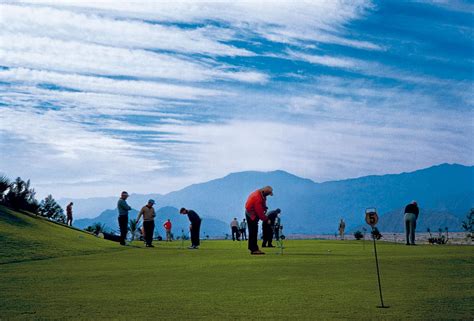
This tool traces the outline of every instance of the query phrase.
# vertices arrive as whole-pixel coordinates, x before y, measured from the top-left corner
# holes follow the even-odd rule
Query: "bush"
[[[375,226],[371,232],[372,238],[375,238],[376,240],[380,240],[383,236],[380,232]]]
[[[357,230],[354,234],[354,238],[357,240],[361,240],[364,236],[362,232],[358,230],[358,232]]]

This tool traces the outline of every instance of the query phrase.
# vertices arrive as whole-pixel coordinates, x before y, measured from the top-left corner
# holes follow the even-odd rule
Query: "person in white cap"
[[[155,224],[154,220],[156,215],[153,206],[156,202],[152,199],[150,199],[146,205],[142,207],[137,218],[137,225],[140,220],[141,217],[143,217],[144,236],[145,240],[146,247],[154,247],[152,244],[154,232]]]

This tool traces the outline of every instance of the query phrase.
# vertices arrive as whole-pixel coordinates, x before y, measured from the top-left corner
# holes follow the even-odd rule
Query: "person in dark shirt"
[[[191,234],[191,246],[187,248],[190,249],[198,249],[198,248],[200,244],[200,239],[199,235],[200,233],[201,219],[197,213],[195,211],[186,209],[187,208],[181,208],[180,210],[180,214],[187,215],[189,220],[191,224],[190,228]]]
[[[263,221],[262,224],[262,230],[263,238],[262,247],[274,247],[272,244],[273,236],[275,225],[275,221],[278,215],[281,211],[280,209],[276,209],[267,213],[267,221]]]
[[[126,201],[129,195],[126,191],[123,191],[119,200],[118,201],[117,206],[119,214],[118,219],[119,226],[120,230],[120,244],[122,245],[126,245],[126,239],[128,231],[128,213],[132,208],[128,205]]]
[[[406,234],[406,245],[415,245],[415,236],[416,222],[418,218],[419,214],[419,209],[416,201],[413,201],[405,207],[405,211],[404,218]]]

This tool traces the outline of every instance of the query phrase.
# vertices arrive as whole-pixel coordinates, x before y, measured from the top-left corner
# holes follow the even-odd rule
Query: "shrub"
[[[358,232],[357,230],[354,234],[354,238],[357,240],[361,240],[364,236],[362,232],[358,230]]]

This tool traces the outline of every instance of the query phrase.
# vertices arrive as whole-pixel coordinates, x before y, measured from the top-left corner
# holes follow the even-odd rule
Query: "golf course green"
[[[246,248],[246,243],[204,240],[199,250],[180,249],[181,242],[155,242],[156,248],[145,248],[142,241],[123,247],[113,242],[100,239],[85,233],[0,207],[0,320],[21,319],[57,319],[182,320],[195,319],[218,320],[323,320],[340,319],[363,320],[421,320],[474,319],[474,252],[471,246],[407,246],[378,241],[378,248],[384,298],[387,309],[376,308],[380,304],[372,243],[357,241],[286,240],[284,254],[279,256],[277,249],[268,249],[265,256],[250,256]]]

